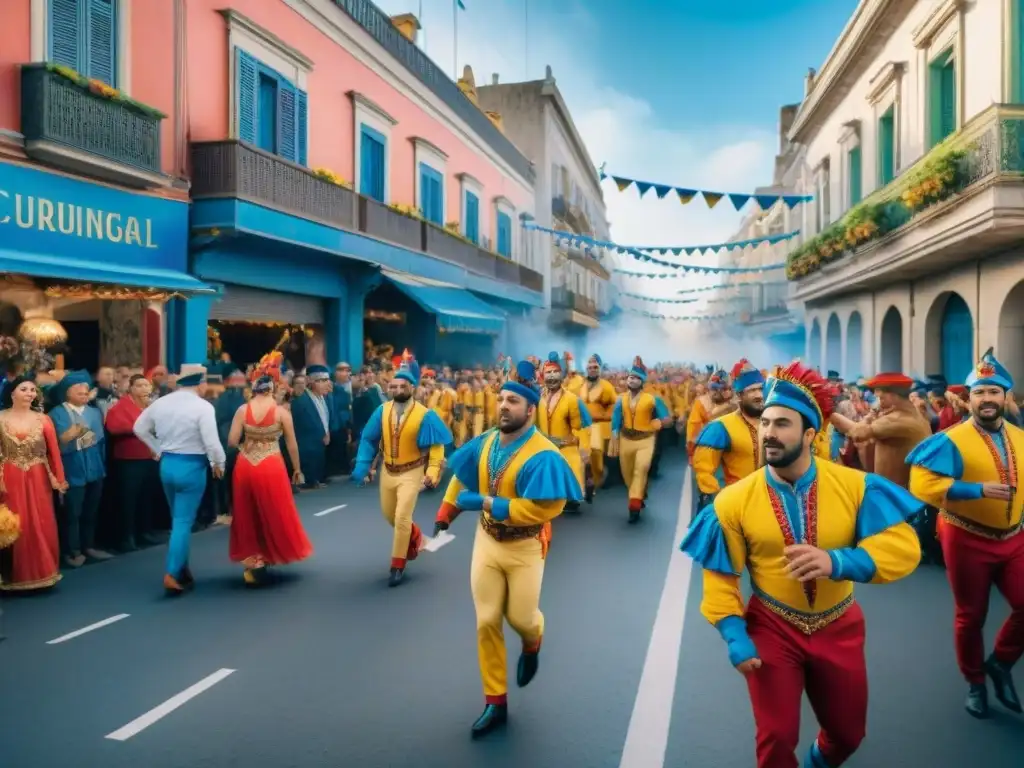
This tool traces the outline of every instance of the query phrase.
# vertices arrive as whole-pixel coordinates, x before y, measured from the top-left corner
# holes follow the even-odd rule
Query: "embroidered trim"
[[[541,535],[544,528],[543,524],[524,526],[512,526],[497,522],[485,515],[481,515],[480,519],[482,528],[496,541],[501,542],[519,541],[537,537]]]
[[[755,471],[760,468],[760,456],[758,436],[758,429],[754,426],[745,418],[741,415],[740,417],[742,421],[748,429],[752,442],[753,464]]]
[[[1002,456],[990,433],[972,420],[972,424],[985,444],[996,465],[1000,483],[1015,490],[1006,506],[1006,519],[1008,524],[1012,521],[1013,509],[1015,501],[1015,493],[1017,489],[1017,463],[1011,440],[1003,424],[1000,428],[1000,433],[1006,450],[1007,460],[1004,465]]]
[[[984,525],[955,514],[943,509],[939,510],[941,518],[951,525],[986,539],[1001,541],[1011,538],[1024,530],[1024,515],[1012,528],[1002,529]]]
[[[755,597],[770,611],[789,623],[808,636],[825,628],[840,618],[854,602],[853,592],[833,607],[821,613],[805,613],[786,606],[762,593],[758,592]]]
[[[818,481],[816,477],[807,493],[805,504],[805,533],[803,542],[797,542],[783,502],[777,491],[766,481],[766,486],[774,514],[782,532],[785,545],[790,546],[801,543],[816,547],[817,543],[818,524],[817,505],[817,491]],[[813,609],[816,599],[816,582],[812,581],[802,584],[809,606]]]
[[[517,455],[518,451],[512,451],[499,462],[500,452],[496,449],[500,439],[496,436],[491,439],[487,461],[489,491],[491,496],[499,496],[499,488],[508,469],[514,457]]]

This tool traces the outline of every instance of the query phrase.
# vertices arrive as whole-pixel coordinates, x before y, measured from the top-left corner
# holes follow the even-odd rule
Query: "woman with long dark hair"
[[[57,526],[53,504],[53,490],[64,493],[67,489],[57,436],[51,420],[34,408],[40,393],[34,382],[22,375],[10,382],[4,391],[0,413],[0,499],[18,519],[20,531],[18,538],[13,545],[0,551],[0,590],[31,590],[51,587],[60,580],[59,563],[60,552]]]

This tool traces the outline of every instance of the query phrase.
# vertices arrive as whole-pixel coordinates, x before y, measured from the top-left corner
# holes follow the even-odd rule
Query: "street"
[[[357,488],[340,479],[325,490],[298,495],[299,507],[316,551],[310,561],[278,570],[278,582],[261,591],[244,588],[240,568],[227,560],[227,528],[217,528],[192,537],[196,591],[179,599],[165,598],[160,587],[164,549],[155,548],[69,573],[53,593],[4,599],[6,641],[0,644],[0,725],[3,768],[61,768],[72,763],[93,768],[219,768],[261,766],[280,768],[473,768],[558,768],[748,767],[753,764],[753,723],[743,681],[729,667],[723,642],[699,614],[700,579],[677,549],[690,512],[681,459],[666,460],[641,525],[627,526],[624,488],[609,489],[579,515],[564,515],[557,521],[541,601],[548,622],[538,677],[527,689],[510,691],[508,729],[474,743],[468,729],[482,708],[468,575],[474,519],[466,514],[452,528],[456,541],[410,564],[406,584],[387,589],[391,532],[376,506],[377,487]],[[993,701],[994,718],[982,723],[962,711],[965,688],[953,662],[951,598],[941,569],[925,566],[905,583],[858,589],[867,618],[872,696],[868,738],[850,766],[937,768],[1018,768],[1024,759],[1024,719],[1007,714]],[[441,493],[420,496],[416,519],[428,534]],[[808,707],[801,750],[807,749],[816,729]],[[519,640],[507,629],[510,668],[514,670]],[[995,596],[990,626],[1007,615],[1003,600]]]

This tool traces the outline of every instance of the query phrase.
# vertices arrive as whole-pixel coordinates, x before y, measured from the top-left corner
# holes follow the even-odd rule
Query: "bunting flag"
[[[610,175],[605,172],[605,163],[598,170],[600,180],[611,179],[620,193],[634,186],[642,199],[647,192],[653,190],[658,199],[664,199],[670,194],[675,194],[681,204],[687,204],[699,195],[703,198],[709,209],[713,208],[724,198],[728,197],[731,203],[738,212],[753,199],[762,210],[769,210],[781,200],[790,210],[799,204],[813,201],[813,195],[792,195],[718,192],[706,190],[700,190],[639,180],[620,176]]]
[[[693,298],[685,299],[663,298],[653,297],[637,294],[619,291],[618,294],[619,296],[637,300],[673,304],[684,304],[697,302],[699,299]]]
[[[741,313],[733,312],[703,315],[675,316],[649,312],[628,307],[623,309],[629,313],[651,319],[678,321],[701,321],[718,320],[730,318],[738,316]]]
[[[728,288],[757,285],[767,286],[776,285],[788,285],[790,281],[772,281],[751,280],[732,283],[725,283],[689,289],[681,289],[677,293],[687,293],[723,290]],[[685,279],[687,275],[677,272],[660,273],[638,272],[621,269],[613,269],[614,273],[629,277],[652,279]]]

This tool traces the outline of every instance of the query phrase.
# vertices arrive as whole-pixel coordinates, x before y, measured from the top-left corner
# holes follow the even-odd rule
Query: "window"
[[[883,186],[891,182],[895,177],[895,106],[891,106],[879,119],[877,136],[878,150],[878,172],[879,186]]]
[[[477,195],[467,190],[465,193],[464,205],[465,209],[464,214],[464,234],[466,238],[475,244],[479,243],[479,199]]]
[[[259,62],[254,56],[236,47],[236,86],[237,130],[239,140],[255,145],[284,159],[303,165],[307,164],[307,95],[281,74]]]
[[[437,171],[424,163],[420,163],[419,167],[420,177],[420,208],[425,220],[440,226],[444,225],[444,201],[443,197],[444,191],[443,176]]]
[[[50,0],[48,9],[49,17],[48,59],[54,63],[68,67],[89,78],[96,79],[116,87],[117,59],[117,13],[116,0]]]
[[[500,210],[497,214],[497,254],[512,259],[512,235],[511,216]]]
[[[847,156],[848,185],[849,203],[850,206],[857,204],[862,199],[862,159],[861,148],[859,145],[849,149]]]
[[[360,125],[360,162],[359,193],[378,202],[385,203],[386,187],[386,153],[387,139],[383,134],[366,125]]]
[[[957,91],[955,61],[955,49],[951,48],[938,56],[929,66],[929,140],[930,146],[935,146],[957,130]]]

